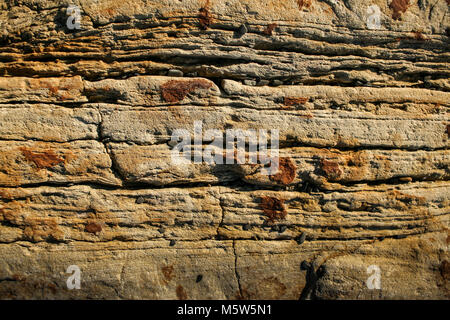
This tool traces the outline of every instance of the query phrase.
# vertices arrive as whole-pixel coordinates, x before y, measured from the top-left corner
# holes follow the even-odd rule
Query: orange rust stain
[[[115,13],[115,12],[113,8],[107,8],[103,11],[106,12],[111,18]]]
[[[305,7],[306,8],[310,8],[312,3],[312,1],[310,0],[297,0],[297,3],[300,10],[301,10]]]
[[[49,91],[54,95],[56,95],[58,93],[58,89],[57,87],[49,86]]]
[[[303,97],[284,97],[284,105],[289,107],[293,106],[304,105],[307,101],[308,103],[309,98]]]
[[[209,27],[212,23],[213,19],[211,14],[210,11],[210,0],[207,0],[205,4],[202,8],[199,9],[199,23],[201,28],[205,30],[209,28]]]
[[[161,91],[162,97],[165,101],[170,102],[177,102],[182,100],[190,93],[198,89],[208,89],[212,86],[210,82],[204,79],[196,79],[194,80],[185,81],[179,80],[171,80],[161,85]]]
[[[34,88],[47,88],[51,94],[52,96],[56,96],[58,93],[58,87],[53,85],[50,81],[42,80],[38,79],[37,81],[33,83],[31,87]]]
[[[275,220],[281,220],[286,218],[287,214],[287,212],[284,205],[284,200],[278,199],[278,198],[263,196],[265,197],[261,197],[261,203],[260,205],[264,213],[268,218],[269,223],[270,222],[275,222]]]
[[[263,33],[270,36],[272,35],[273,31],[277,26],[277,24],[276,23],[272,23],[270,24],[264,29]]]
[[[180,285],[178,285],[176,289],[176,294],[179,300],[185,300],[187,299],[187,295],[185,289]]]
[[[165,266],[161,268],[163,274],[166,280],[167,279],[169,281],[173,279],[174,275],[173,273],[174,269],[174,267],[172,266]]]
[[[46,239],[63,240],[64,238],[64,233],[60,230],[59,230],[57,221],[53,218],[41,218],[27,217],[24,221],[26,226],[23,231],[23,235],[28,239],[35,242],[42,241]]]
[[[43,80],[36,80],[38,81],[31,86],[34,88],[46,88],[48,89],[51,96],[56,97],[57,97],[59,101],[62,101],[70,99],[74,99],[74,97],[70,95],[70,94],[66,92],[61,94],[59,90],[67,91],[75,89],[77,89],[77,86],[73,84],[70,80],[68,81],[64,81],[60,82],[57,84],[52,83],[51,81]]]
[[[90,233],[97,233],[102,231],[102,227],[101,224],[94,222],[90,222],[92,223],[88,223],[85,227],[85,231],[86,231]]]
[[[292,160],[290,158],[286,158],[282,157],[283,158],[279,158],[279,172],[274,175],[269,176],[269,179],[276,182],[284,185],[288,185],[289,184],[295,179],[296,175],[296,167]]]
[[[359,151],[357,152],[350,152],[343,157],[340,156],[349,176],[351,176],[353,180],[364,180],[366,176],[367,172],[371,170],[371,164],[368,159],[367,155],[365,151]],[[390,162],[387,160],[381,158],[384,156],[375,156],[376,159],[380,161],[383,165],[387,172],[390,168]]]
[[[389,8],[393,10],[393,13],[392,17],[394,20],[398,20],[401,18],[402,14],[406,12],[410,4],[409,5],[409,0],[393,0],[389,6]]]
[[[340,178],[342,174],[342,171],[338,163],[330,160],[322,159],[320,162],[321,168],[327,176],[327,177],[331,179],[336,180]]]
[[[26,160],[35,164],[35,166],[39,169],[49,168],[59,164],[66,161],[54,153],[54,151],[50,149],[38,152],[35,152],[28,148],[24,147],[19,148]]]

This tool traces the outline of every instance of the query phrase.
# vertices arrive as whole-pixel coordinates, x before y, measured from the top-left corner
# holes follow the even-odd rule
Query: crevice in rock
[[[235,277],[238,285],[239,291],[239,297],[242,299],[244,299],[243,292],[240,280],[240,276],[238,270],[237,265],[238,256],[236,250],[236,240],[233,240],[232,245],[233,243],[233,251],[235,260],[234,261],[234,265]]]

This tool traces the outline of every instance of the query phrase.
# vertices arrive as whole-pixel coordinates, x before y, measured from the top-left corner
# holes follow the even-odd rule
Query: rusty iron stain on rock
[[[165,266],[161,268],[162,272],[164,276],[168,281],[172,280],[174,276],[173,271],[174,271],[174,267],[172,266]]]
[[[180,285],[178,285],[176,289],[176,294],[179,300],[185,300],[187,299],[187,295],[185,289]]]
[[[272,23],[270,24],[264,29],[263,33],[270,36],[272,35],[273,31],[277,26],[277,24],[276,23]]]
[[[324,159],[323,158],[320,162],[321,168],[327,176],[327,177],[331,179],[336,180],[340,178],[342,174],[342,170],[340,168],[339,164],[336,162]]]
[[[85,230],[90,233],[96,233],[102,231],[102,227],[99,223],[91,222],[92,223],[88,223],[85,227]]]
[[[298,4],[300,10],[304,9],[303,8],[303,7],[308,8],[310,8],[312,3],[311,0],[297,0],[297,4]]]
[[[28,162],[33,162],[38,169],[50,168],[60,163],[66,161],[55,154],[53,150],[45,150],[41,152],[35,152],[25,147],[21,147],[20,150]]]
[[[212,16],[210,13],[209,8],[210,2],[211,1],[207,0],[205,4],[202,8],[199,9],[199,23],[201,27],[201,28],[205,30],[209,28],[209,27],[212,23]]]
[[[212,85],[210,82],[204,79],[197,79],[193,80],[186,81],[178,80],[171,80],[161,85],[161,93],[164,100],[168,102],[177,102],[182,100],[190,93],[198,89],[209,89]]]
[[[310,98],[302,97],[284,97],[284,105],[287,106],[296,106],[305,104],[309,99]]]
[[[409,6],[409,0],[393,0],[389,6],[389,8],[393,10],[393,13],[392,18],[395,20],[399,20],[401,17],[403,13],[405,13]]]
[[[279,158],[279,172],[274,175],[269,176],[269,179],[276,182],[281,184],[286,185],[290,184],[295,178],[296,174],[296,169],[297,169],[295,165],[290,158],[286,158],[282,157],[283,158]]]
[[[275,220],[280,220],[285,219],[286,215],[287,217],[287,212],[284,205],[284,200],[278,199],[278,198],[263,196],[265,197],[261,197],[261,203],[260,205],[264,213],[268,218],[269,223],[270,222],[275,222]]]

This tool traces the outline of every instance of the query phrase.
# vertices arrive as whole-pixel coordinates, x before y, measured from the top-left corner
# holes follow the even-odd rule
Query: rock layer
[[[0,1],[0,262],[0,299],[443,299],[449,299],[449,199],[450,189],[448,1],[375,1],[219,0],[107,1],[78,0],[71,3],[81,9],[80,29],[69,29],[67,4],[50,0]],[[279,172],[266,175],[262,164],[173,162],[172,154],[178,142],[172,136],[179,129],[195,138],[195,123],[201,123],[203,133],[213,128],[223,135],[231,129],[279,131]],[[69,265],[81,269],[81,289],[68,289]],[[380,28],[368,28],[368,6],[375,4],[380,8]],[[381,288],[372,288],[367,283],[373,266],[380,270]],[[194,155],[213,143],[213,137],[200,137],[201,146],[187,145]]]

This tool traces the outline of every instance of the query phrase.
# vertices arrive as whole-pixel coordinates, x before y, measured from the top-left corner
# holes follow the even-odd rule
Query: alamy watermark
[[[262,165],[261,174],[266,175],[272,175],[278,173],[279,161],[279,130],[275,129],[268,130],[262,129],[257,130],[255,129],[244,130],[240,129],[227,129],[225,132],[225,140],[223,131],[215,129],[208,129],[203,133],[201,121],[194,121],[194,133],[193,138],[188,129],[177,129],[172,132],[171,141],[174,146],[171,152],[172,163],[176,165],[180,165],[192,163],[197,164],[203,163],[212,164],[249,164],[254,165],[258,164]],[[204,147],[203,142],[211,142]],[[270,137],[270,146],[269,143],[269,135]]]
[[[369,278],[366,280],[366,284],[369,290],[377,289],[381,289],[381,270],[379,266],[375,265],[370,265],[367,269],[367,274],[370,274]]]
[[[80,268],[76,265],[71,265],[67,268],[66,273],[67,273],[73,274],[66,280],[67,288],[70,290],[76,289],[80,289],[81,287],[81,272]]]
[[[69,30],[72,30],[77,29],[77,30],[81,29],[81,11],[79,7],[75,5],[69,5],[66,10],[66,12],[69,17],[67,18],[66,25]]]
[[[367,8],[367,14],[368,16],[366,22],[367,28],[373,30],[381,29],[381,9],[376,5],[372,5]]]

